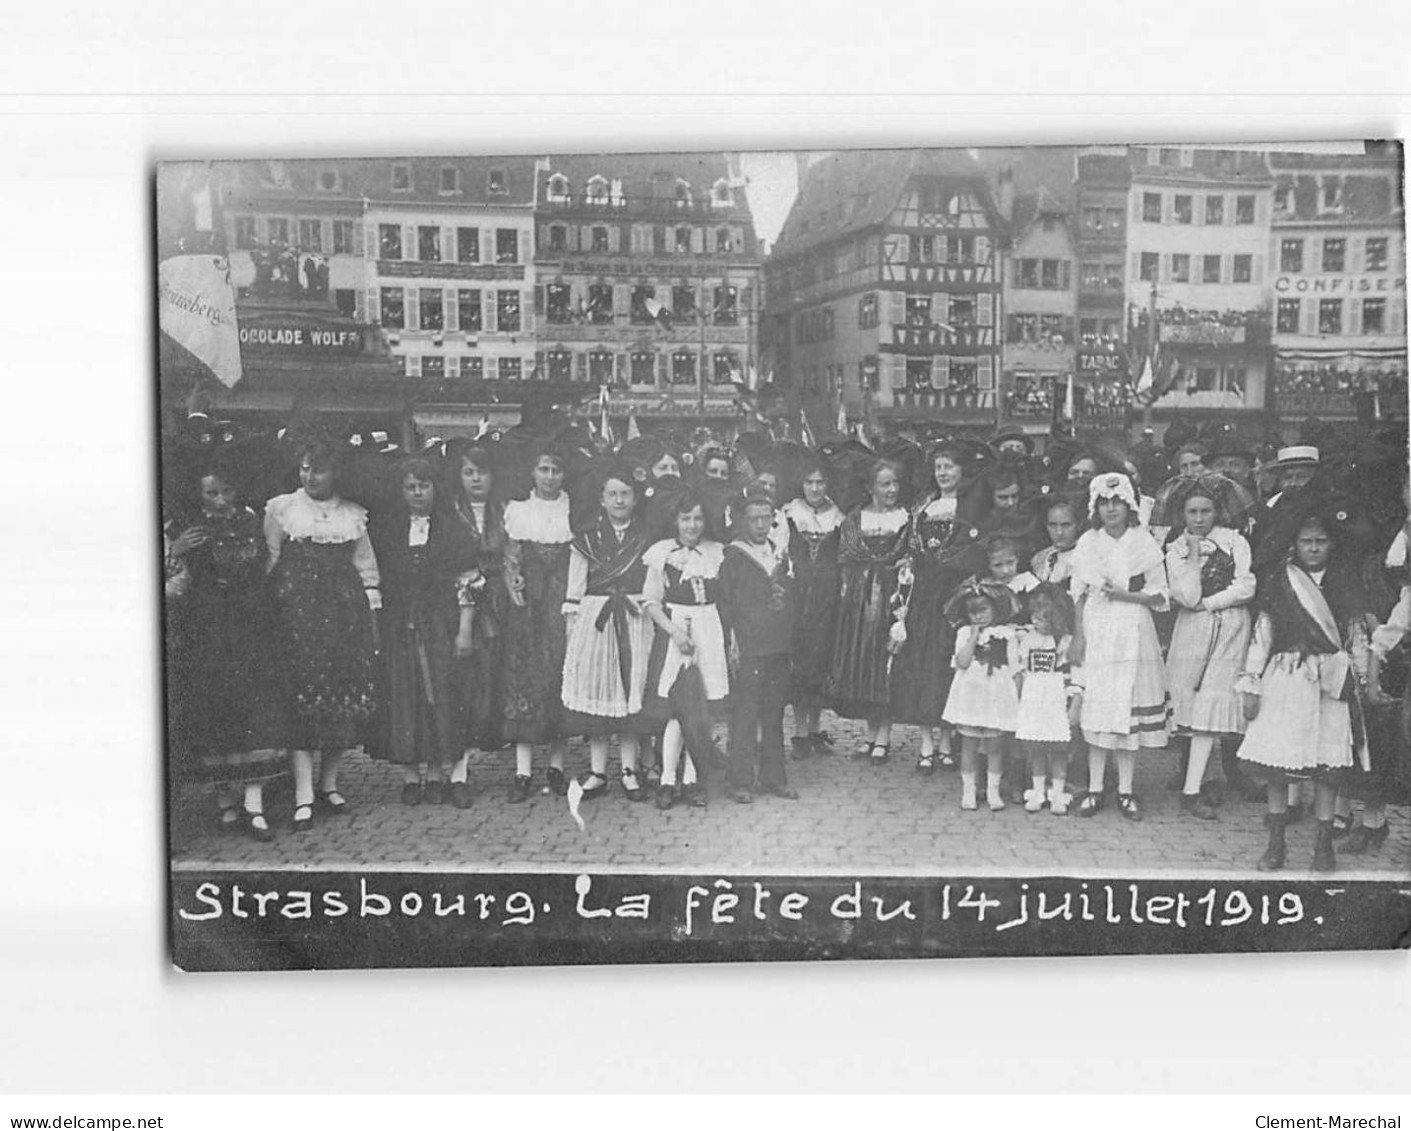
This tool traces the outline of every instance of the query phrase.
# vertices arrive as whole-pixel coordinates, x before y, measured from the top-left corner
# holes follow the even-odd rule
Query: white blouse
[[[820,509],[813,508],[803,498],[795,498],[784,506],[783,514],[801,534],[824,535],[830,534],[841,526],[846,516],[831,500],[825,500],[825,505]]]
[[[505,506],[504,525],[508,538],[516,541],[556,544],[571,542],[572,536],[569,520],[569,497],[563,492],[556,500],[545,500],[533,494],[528,499],[514,501]]]
[[[666,586],[665,570],[668,565],[680,571],[683,581],[704,582],[718,577],[723,559],[723,544],[704,539],[694,547],[686,547],[673,538],[656,542],[646,553],[643,559],[647,572],[643,593],[645,602],[660,604],[664,602]]]
[[[1246,604],[1254,598],[1256,585],[1251,565],[1251,552],[1247,541],[1233,529],[1216,526],[1202,541],[1200,554],[1192,559],[1186,537],[1180,536],[1166,548],[1166,568],[1171,595],[1179,606],[1188,609],[1200,608],[1211,612]],[[1233,581],[1225,590],[1206,598],[1201,595],[1201,566],[1217,547],[1234,558],[1235,570]]]
[[[895,533],[906,526],[911,517],[904,507],[882,512],[877,512],[865,508],[860,511],[860,527],[863,534]]]
[[[367,530],[367,511],[361,506],[334,496],[326,500],[314,500],[301,488],[295,492],[273,498],[266,505],[264,529],[269,556],[268,568],[272,570],[280,558],[285,539],[323,544],[353,543],[353,564],[368,595],[369,604],[373,609],[380,608],[380,574],[375,555]]]

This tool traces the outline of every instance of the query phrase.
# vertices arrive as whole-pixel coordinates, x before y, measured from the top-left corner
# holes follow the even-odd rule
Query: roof
[[[1131,164],[1128,156],[1099,153],[1078,154],[1076,166],[1078,180],[1085,185],[1126,188],[1131,180]]]
[[[1226,184],[1240,183],[1263,187],[1272,183],[1272,174],[1264,153],[1250,150],[1194,148],[1189,165],[1166,165],[1149,163],[1147,154],[1151,151],[1190,149],[1189,147],[1156,145],[1152,146],[1132,146],[1128,154],[1132,180],[1182,183],[1201,182]]]
[[[978,183],[990,211],[995,211],[985,170],[972,154],[962,149],[912,149],[908,150],[843,150],[832,152],[809,164],[801,179],[798,194],[772,251],[775,257],[791,255],[881,223],[892,213],[912,177],[939,177]]]
[[[1055,198],[1046,187],[1041,185],[1037,191],[1021,193],[1016,196],[1011,228],[1015,239],[1019,239],[1035,221],[1044,216],[1057,216],[1066,220],[1071,212],[1070,208]]]
[[[621,181],[623,194],[630,200],[660,198],[674,201],[677,180],[687,181],[695,198],[704,199],[719,180],[724,179],[738,189],[729,160],[724,152],[676,152],[641,154],[574,154],[550,156],[540,191],[541,199],[546,195],[548,178],[560,173],[568,179],[571,193],[581,193],[591,177],[600,176],[610,181]]]
[[[1403,162],[1403,147],[1399,141],[1368,141],[1363,154],[1331,154],[1291,151],[1272,151],[1267,155],[1269,163],[1274,172],[1308,171],[1399,170]]]
[[[511,207],[533,206],[534,197],[535,158],[526,156],[436,156],[419,157],[271,160],[257,160],[213,163],[213,175],[226,188],[226,204],[240,206],[244,201],[286,198],[292,200],[373,201],[384,205],[404,202]],[[405,168],[407,190],[393,190],[393,166]],[[457,190],[442,192],[442,170],[455,170]],[[504,191],[490,192],[492,171],[500,174],[497,185]],[[325,188],[325,174],[335,174],[334,187]]]

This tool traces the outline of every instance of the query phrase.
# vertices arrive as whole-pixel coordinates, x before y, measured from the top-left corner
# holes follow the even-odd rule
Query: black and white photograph
[[[154,166],[157,476],[171,956],[186,971],[1404,948],[1411,926],[1411,577],[1408,548],[1406,224],[1402,143],[1378,140],[601,152],[164,160]]]

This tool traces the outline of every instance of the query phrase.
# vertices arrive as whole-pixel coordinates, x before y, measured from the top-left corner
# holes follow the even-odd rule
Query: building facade
[[[1357,420],[1360,399],[1365,416],[1406,412],[1407,361],[1405,212],[1399,147],[1375,149],[1364,157],[1277,153],[1269,157],[1275,178],[1270,246],[1275,355],[1272,406],[1285,431],[1310,416],[1325,420]]]
[[[1075,230],[1078,264],[1076,273],[1077,339],[1075,354],[1075,378],[1081,401],[1077,408],[1088,425],[1113,426],[1114,419],[1125,416],[1130,399],[1130,360],[1126,344],[1126,256],[1131,168],[1127,147],[1092,147],[1075,154]]]
[[[1153,407],[1156,418],[1263,413],[1270,366],[1269,237],[1273,179],[1263,153],[1220,149],[1156,146],[1131,149],[1125,296],[1129,313],[1129,343],[1138,353],[1153,341],[1159,346],[1161,395]]]
[[[839,414],[903,426],[934,420],[952,427],[994,427],[999,413],[1001,250],[1007,231],[982,167],[965,151],[846,151],[828,155],[801,171],[800,191],[773,251],[767,273],[768,317],[775,322],[780,349],[776,364],[816,430],[829,428]]]
[[[703,424],[728,427],[738,419],[740,385],[759,370],[756,343],[760,258],[743,179],[726,153],[550,157],[540,175],[536,203],[536,365],[543,378],[592,399],[595,413],[599,388],[608,389],[611,414],[623,421],[629,412],[663,425]]]

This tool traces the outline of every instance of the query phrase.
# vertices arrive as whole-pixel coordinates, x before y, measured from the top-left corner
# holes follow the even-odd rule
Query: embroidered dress
[[[1240,760],[1297,775],[1339,778],[1357,764],[1368,767],[1362,711],[1354,675],[1366,671],[1367,637],[1362,611],[1347,578],[1330,569],[1319,579],[1290,562],[1266,575],[1260,586],[1266,586],[1245,665],[1236,690],[1260,695],[1259,715],[1250,722],[1239,750]]]
[[[360,506],[337,497],[315,501],[302,489],[268,501],[264,527],[293,694],[298,746],[326,750],[343,750],[357,743],[376,709],[373,616],[365,589],[376,589],[381,577],[367,530],[367,512]]]
[[[905,509],[900,508],[879,514],[863,509],[852,511],[840,529],[839,561],[841,577],[834,662],[825,686],[825,695],[840,716],[852,718],[883,717],[889,713],[891,701],[891,657],[887,647],[894,614],[893,600],[898,590],[898,565],[908,552],[909,516]]]
[[[941,612],[975,565],[977,528],[967,524],[959,513],[959,499],[938,497],[917,508],[913,517],[909,548],[915,577],[906,623],[906,640],[893,662],[891,690],[892,721],[920,725],[934,725],[940,723],[953,677],[952,658],[955,646],[955,627]]]
[[[458,580],[457,603],[475,609],[472,625],[473,648],[470,655],[456,660],[456,696],[460,712],[459,731],[462,748],[471,747],[488,751],[504,745],[504,718],[502,702],[503,663],[509,602],[504,579],[506,536],[503,523],[503,509],[497,502],[471,503],[462,496],[458,497],[453,515],[474,547],[479,574],[464,575]]]
[[[1103,590],[1104,584],[1160,597],[1164,608],[1168,597],[1162,551],[1144,529],[1129,526],[1118,539],[1099,529],[1084,532],[1073,552],[1071,586],[1075,602],[1087,597],[1081,616],[1086,647],[1083,663],[1084,693],[1080,720],[1084,736],[1089,745],[1118,750],[1165,747],[1168,740],[1169,705],[1164,667],[1151,610],[1139,604],[1111,599]]]
[[[690,635],[693,651],[689,658],[683,656],[669,634],[655,632],[650,652],[645,699],[654,714],[666,718],[666,700],[684,667],[696,667],[702,679],[707,701],[718,704],[727,698],[730,688],[725,637],[719,609],[719,574],[725,548],[717,542],[703,541],[690,549],[672,539],[656,542],[643,557],[647,572],[643,592],[643,602],[659,604],[672,623],[682,625]]]
[[[648,659],[655,627],[640,607],[647,573],[643,557],[650,545],[645,525],[638,519],[618,532],[604,514],[594,527],[574,537],[564,611],[578,609],[569,626],[562,685],[565,734],[591,735],[634,733],[640,726],[639,716],[643,708]]]
[[[956,653],[973,642],[973,659],[967,668],[959,668],[954,656],[951,662],[955,670],[942,716],[943,721],[955,725],[962,735],[973,737],[991,737],[1015,731],[1019,708],[1019,699],[1014,677],[1017,658],[1017,629],[1012,625],[995,625],[979,628],[973,625],[963,625],[956,634]]]
[[[1178,609],[1166,665],[1174,726],[1181,732],[1244,734],[1245,722],[1235,682],[1243,667],[1253,625],[1248,606],[1255,592],[1250,549],[1244,538],[1231,529],[1216,526],[1202,542],[1199,554],[1194,556],[1184,535],[1166,547],[1166,569],[1171,596]]]
[[[1071,637],[1058,638],[1031,630],[1022,634],[1017,645],[1016,668],[1023,675],[1015,730],[1016,738],[1027,742],[1050,743],[1066,746],[1071,736],[1068,714],[1067,685],[1069,669],[1068,651]]]
[[[817,510],[800,498],[790,501],[781,511],[791,530],[789,552],[795,571],[794,591],[795,609],[792,642],[792,695],[796,707],[810,709],[825,706],[824,687],[833,663],[837,626],[840,581],[838,554],[841,527],[846,515],[829,500]]]
[[[195,521],[209,530],[208,540],[172,563],[186,578],[185,588],[170,604],[167,620],[167,695],[173,774],[223,785],[241,785],[267,781],[285,772],[288,740],[286,681],[277,636],[273,602],[265,571],[266,548],[259,518],[245,507],[224,518],[206,515]],[[174,541],[188,524],[172,523],[167,532]]]
[[[384,734],[375,755],[399,764],[444,763],[458,758],[461,750],[454,642],[459,628],[458,589],[461,577],[475,566],[475,548],[451,514],[416,516],[398,508],[392,515],[369,522],[382,580],[385,671]]]
[[[1037,552],[1031,560],[1029,573],[1040,583],[1066,584],[1071,580],[1073,549],[1062,550],[1055,546],[1050,546]]]
[[[543,743],[561,737],[562,681],[565,652],[565,629],[562,610],[568,579],[570,531],[568,493],[550,501],[534,496],[509,503],[504,510],[505,545],[504,572],[506,586],[522,585],[523,607],[507,600],[503,628],[501,697],[503,716],[502,738],[509,743]]]

